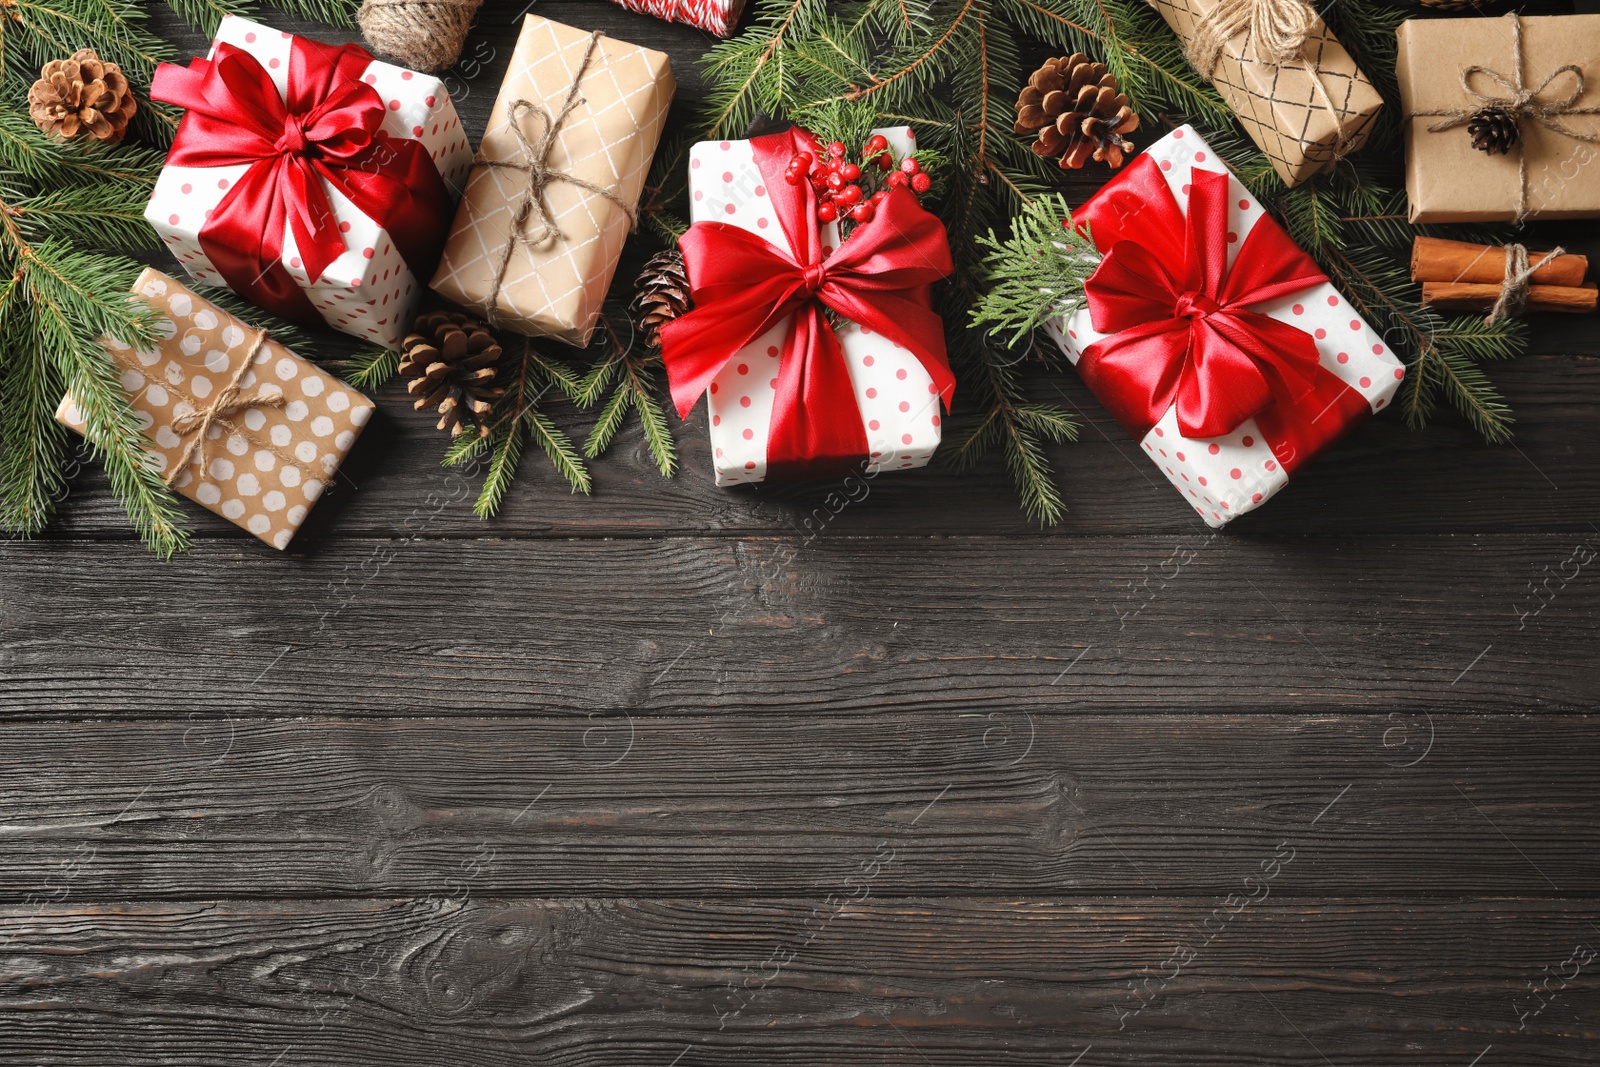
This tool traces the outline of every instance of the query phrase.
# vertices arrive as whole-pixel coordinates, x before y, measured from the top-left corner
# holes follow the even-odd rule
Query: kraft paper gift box
[[[1406,180],[1411,222],[1475,222],[1600,217],[1600,145],[1593,141],[1600,133],[1600,15],[1521,17],[1514,14],[1505,17],[1409,20],[1399,26],[1396,70],[1406,121]],[[1494,76],[1514,85],[1520,66],[1524,88],[1536,90],[1534,105],[1569,105],[1543,122],[1530,117],[1518,122],[1518,143],[1506,154],[1491,155],[1473,148],[1465,119],[1476,110],[1514,93]],[[1557,73],[1570,63],[1580,70]],[[1581,72],[1583,92],[1575,94]],[[1486,69],[1466,75],[1472,66]]]
[[[941,392],[926,367],[911,351],[850,321],[837,321],[833,328],[845,358],[857,410],[836,412],[838,418],[858,419],[864,429],[868,452],[863,467],[868,474],[926,466],[941,442],[942,429]],[[780,356],[792,315],[749,344],[714,378],[706,393],[716,485],[725,486],[762,482],[769,476],[768,448],[774,416]],[[715,222],[733,225],[773,243],[787,245],[787,238],[776,220],[750,140],[700,142],[690,149],[690,223]],[[908,126],[873,130],[886,138],[896,159],[915,152],[915,134]],[[819,224],[824,258],[841,244],[838,223]]]
[[[204,285],[232,286],[271,312],[300,321],[323,320],[333,328],[392,349],[400,347],[449,223],[455,197],[470,165],[471,151],[450,98],[440,79],[377,60],[355,46],[346,46],[337,77],[356,76],[376,94],[372,99],[383,112],[369,152],[351,163],[354,171],[398,173],[403,161],[425,173],[430,199],[440,201],[425,225],[408,216],[401,241],[380,219],[368,215],[323,176],[313,179],[326,197],[343,249],[313,277],[307,267],[318,259],[299,248],[293,226],[284,220],[280,255],[273,264],[245,268],[217,263],[212,254],[233,258],[238,242],[222,236],[210,241],[202,231],[252,165],[245,161],[193,167],[169,161],[160,174],[144,215],[192,278]],[[207,57],[210,61],[227,45],[252,56],[282,99],[290,96],[291,71],[304,69],[307,54],[332,59],[335,49],[235,16],[223,17]],[[205,117],[187,113],[176,134],[172,156],[199,140]],[[191,72],[167,65],[158,73],[153,95],[166,100],[162,79]],[[261,276],[270,271],[279,284],[273,297],[273,285],[261,286]],[[400,249],[413,249],[412,260],[424,273],[420,279]],[[416,150],[401,145],[419,143],[427,159],[411,159]],[[401,199],[386,187],[379,198],[391,203]],[[310,116],[322,100],[306,102]]]
[[[1267,156],[1286,184],[1293,186],[1333,164],[1342,155],[1362,147],[1383,103],[1380,94],[1319,16],[1315,19],[1299,60],[1279,65],[1259,54],[1247,30],[1225,41],[1211,80],[1250,137]],[[1224,0],[1151,0],[1158,13],[1187,44],[1194,38],[1199,21],[1211,16]]]
[[[1178,252],[1156,257],[1159,267],[1145,269],[1133,288],[1155,292],[1161,271],[1185,285],[1184,235],[1200,223],[1192,216],[1197,188],[1204,197],[1208,256],[1223,267],[1217,287],[1222,311],[1240,314],[1278,359],[1286,336],[1308,363],[1286,372],[1250,357],[1265,379],[1279,382],[1265,406],[1221,434],[1186,436],[1181,428],[1182,379],[1170,407],[1150,393],[1133,395],[1094,364],[1117,359],[1096,343],[1141,332],[1097,331],[1093,302],[1047,324],[1048,330],[1102,402],[1207,524],[1216,528],[1257,507],[1281,490],[1299,467],[1366,418],[1390,404],[1405,370],[1383,341],[1300,250],[1190,126],[1183,126],[1151,145],[1073,215],[1103,254],[1119,244],[1148,245],[1167,232],[1164,247]],[[1184,292],[1172,306],[1173,317],[1190,316],[1188,349],[1176,348],[1170,355],[1185,361],[1183,375],[1195,371],[1192,348],[1198,342],[1194,317],[1209,318],[1208,297]],[[1237,330],[1238,317],[1209,328],[1220,332]]]
[[[116,365],[150,445],[147,455],[177,492],[245,529],[279,550],[287,546],[369,420],[375,406],[365,397],[158,270],[146,268],[132,289],[161,313],[157,325],[161,340],[152,350],[134,349],[104,338],[102,342]],[[57,408],[56,420],[79,433],[85,430],[84,416],[70,392]]]
[[[491,116],[432,286],[444,297],[478,312],[495,325],[524,335],[547,337],[578,346],[588,344],[614,274],[676,86],[667,55],[528,14]],[[529,165],[541,161],[550,176],[541,189],[534,189]]]
[[[659,18],[690,25],[719,37],[731,36],[745,5],[745,0],[613,0],[618,4],[630,10],[652,15]]]

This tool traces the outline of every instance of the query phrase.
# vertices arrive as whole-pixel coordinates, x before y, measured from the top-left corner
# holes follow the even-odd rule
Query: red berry
[[[818,220],[825,223],[834,221],[838,216],[838,210],[834,203],[830,202],[823,202],[817,209],[817,216]]]
[[[868,222],[873,218],[875,211],[874,206],[870,203],[859,203],[849,211],[851,219],[859,223],[864,223]]]
[[[901,171],[908,175],[912,175],[920,172],[920,165],[914,157],[906,157],[901,164]]]
[[[876,204],[880,202],[888,196],[888,190],[880,189],[872,194],[870,201],[871,203]]]
[[[792,169],[785,174],[785,179],[788,184],[795,186],[799,184],[802,179],[800,175]]]
[[[801,151],[795,156],[795,160],[801,167],[809,168],[814,161],[814,157],[811,152]]]
[[[860,178],[861,174],[860,167],[853,163],[846,163],[840,170],[842,177],[848,182],[855,182]]]
[[[893,165],[893,161],[891,153],[885,151],[876,160],[877,165],[881,171],[888,171],[892,169]]]
[[[883,135],[875,135],[870,138],[866,144],[864,154],[869,156],[878,153],[883,152],[888,146],[888,141]]]
[[[889,175],[887,179],[888,186],[892,188],[905,187],[909,185],[910,179],[908,175],[903,172],[898,171]]]
[[[911,179],[911,186],[914,191],[919,194],[926,193],[931,187],[931,180],[927,174],[918,172]]]
[[[842,142],[836,141],[831,141],[827,147],[829,155],[835,157],[842,157],[845,153],[845,147]]]
[[[860,202],[863,197],[863,192],[860,186],[852,184],[844,187],[841,191],[838,198],[847,205],[853,205]]]
[[[847,184],[841,174],[835,172],[829,174],[826,179],[827,188],[834,192],[838,192]]]

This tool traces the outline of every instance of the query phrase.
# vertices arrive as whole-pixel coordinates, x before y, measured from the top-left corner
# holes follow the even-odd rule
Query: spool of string
[[[484,0],[365,0],[356,16],[363,34],[373,49],[397,61],[403,66],[429,73],[440,73],[454,65],[460,55],[475,15]]]

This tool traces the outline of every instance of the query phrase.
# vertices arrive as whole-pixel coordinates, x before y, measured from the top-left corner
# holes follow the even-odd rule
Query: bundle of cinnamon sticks
[[[1420,236],[1414,242],[1411,269],[1412,280],[1423,284],[1422,303],[1445,311],[1488,311],[1500,297],[1505,279],[1508,248]],[[1524,310],[1576,313],[1594,312],[1600,292],[1594,282],[1584,282],[1588,261],[1583,255],[1563,254],[1551,259],[1548,253],[1528,252],[1528,262],[1533,269]]]

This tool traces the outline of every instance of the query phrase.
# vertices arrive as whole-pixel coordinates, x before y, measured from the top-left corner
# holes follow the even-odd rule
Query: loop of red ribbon
[[[859,226],[825,259],[817,222],[815,193],[808,182],[789,185],[783,170],[798,150],[815,151],[814,139],[802,130],[792,130],[752,140],[764,187],[790,247],[783,249],[741,228],[724,223],[697,222],[681,239],[695,309],[661,329],[664,361],[677,411],[685,417],[722,369],[747,345],[787,317],[791,319],[781,351],[767,457],[767,480],[822,476],[857,467],[868,454],[868,444],[843,351],[823,309],[827,308],[911,351],[927,370],[947,407],[956,385],[946,356],[942,319],[931,309],[930,284],[951,274],[952,264],[944,227],[906,189],[896,189],[880,203],[872,220]]]
[[[384,227],[411,269],[425,279],[438,259],[451,215],[451,195],[425,147],[416,140],[386,137],[381,129],[385,107],[380,95],[360,78],[374,58],[358,45],[331,46],[297,37],[292,42],[286,93],[281,96],[269,73],[252,54],[228,43],[217,44],[213,59],[194,59],[188,67],[162,63],[152,81],[151,98],[187,108],[167,161],[189,167],[249,166],[211,213],[199,234],[200,245],[231,287],[263,307],[298,321],[321,322],[321,317],[281,262],[286,227],[291,229],[309,278],[315,283],[346,247],[323,181]]]
[[[1344,386],[1320,367],[1316,343],[1308,333],[1249,308],[1328,281],[1310,258],[1271,219],[1261,219],[1245,237],[1230,268],[1226,250],[1237,235],[1228,233],[1229,175],[1193,168],[1185,216],[1153,159],[1142,154],[1075,218],[1106,255],[1084,287],[1093,328],[1107,336],[1083,349],[1078,367],[1089,387],[1135,438],[1141,438],[1176,404],[1179,430],[1189,439],[1220,437],[1279,403],[1292,407],[1314,392],[1344,392]]]

